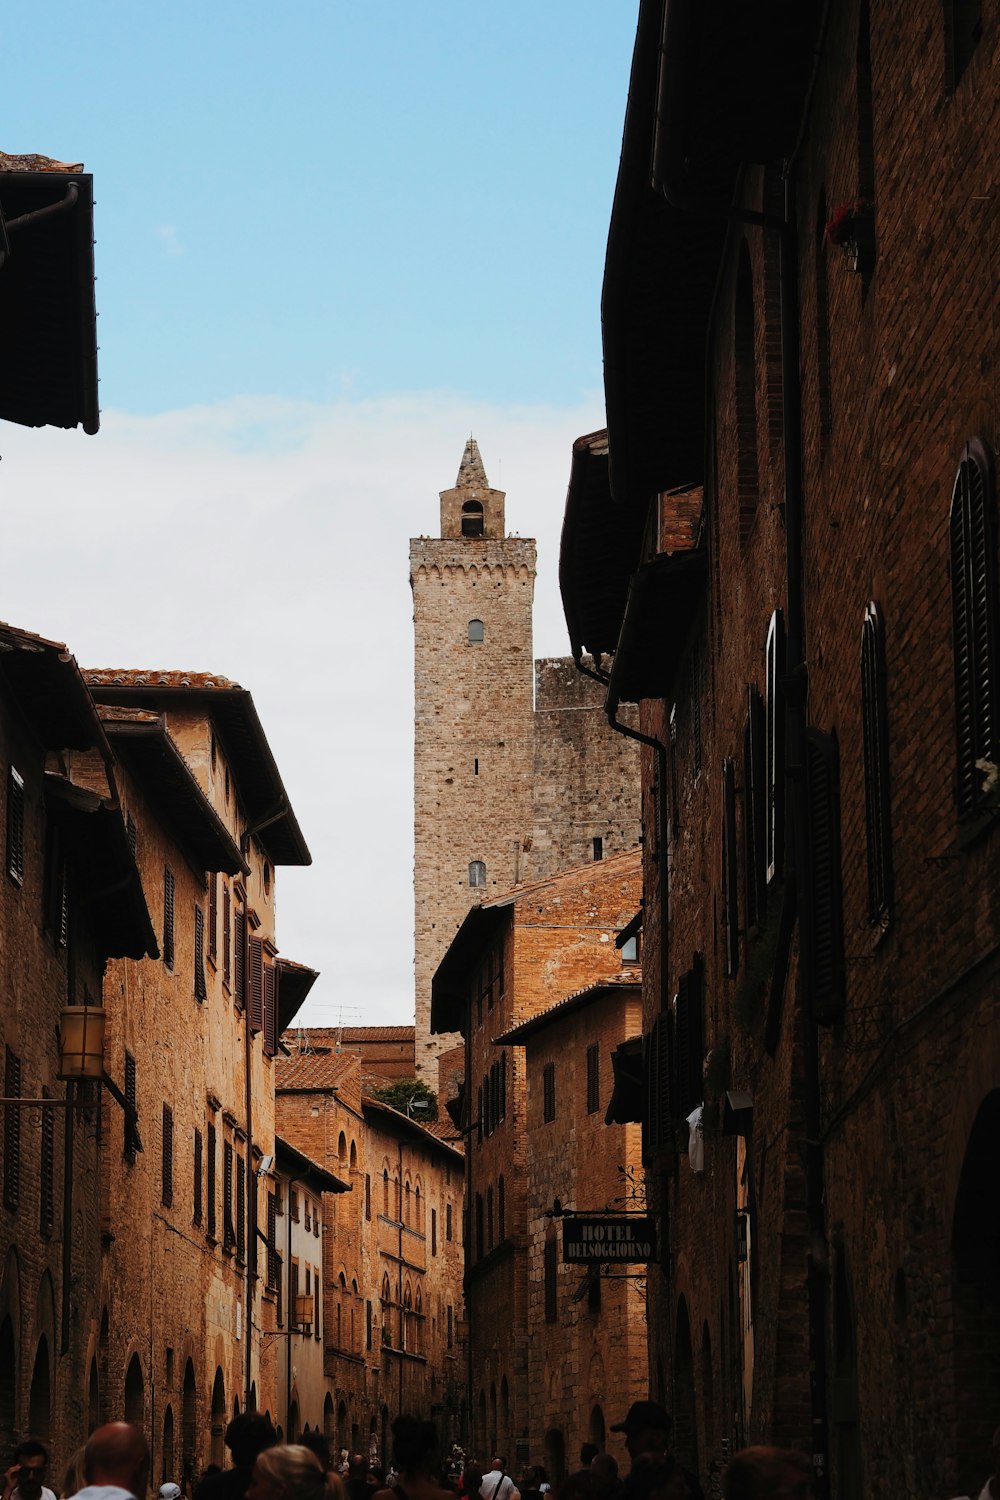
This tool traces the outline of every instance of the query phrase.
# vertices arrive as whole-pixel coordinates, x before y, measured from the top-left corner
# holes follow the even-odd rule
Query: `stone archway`
[[[139,1357],[137,1353],[133,1353],[127,1369],[124,1386],[124,1420],[144,1428],[144,1381]]]
[[[222,1469],[225,1465],[225,1449],[224,1438],[227,1421],[227,1407],[224,1377],[221,1367],[217,1367],[214,1379],[211,1406],[211,1459]]]
[[[173,1408],[169,1404],[165,1407],[163,1422],[163,1433],[161,1455],[161,1485],[170,1482],[175,1482],[174,1425]]]

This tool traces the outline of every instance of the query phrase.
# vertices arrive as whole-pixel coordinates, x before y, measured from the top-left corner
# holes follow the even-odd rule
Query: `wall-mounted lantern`
[[[105,1020],[103,1008],[91,1006],[66,1006],[61,1013],[59,1029],[59,1061],[58,1078],[68,1081],[101,1081],[103,1077]]]
[[[298,1328],[307,1332],[311,1330],[313,1317],[313,1300],[311,1295],[307,1293],[298,1293],[295,1299],[295,1318]]]

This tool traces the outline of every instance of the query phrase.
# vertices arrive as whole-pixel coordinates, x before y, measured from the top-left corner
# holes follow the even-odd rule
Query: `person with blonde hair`
[[[86,1449],[86,1445],[81,1445],[75,1452],[69,1461],[64,1472],[59,1492],[61,1500],[67,1500],[78,1493],[87,1484],[84,1466]]]
[[[345,1491],[339,1475],[325,1470],[319,1457],[310,1449],[300,1444],[280,1444],[266,1448],[257,1456],[246,1492],[247,1500],[345,1500]]]

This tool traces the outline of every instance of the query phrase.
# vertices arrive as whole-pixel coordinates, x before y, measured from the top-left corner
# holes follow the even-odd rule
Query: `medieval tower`
[[[480,897],[499,894],[523,878],[523,859],[531,844],[534,758],[532,612],[536,552],[534,540],[505,535],[504,493],[489,486],[476,441],[469,437],[454,487],[440,493],[440,537],[410,539],[410,569],[415,631],[415,747],[414,838],[416,1034],[416,1071],[437,1087],[437,1057],[460,1039],[430,1035],[431,982],[436,968],[472,904]]]

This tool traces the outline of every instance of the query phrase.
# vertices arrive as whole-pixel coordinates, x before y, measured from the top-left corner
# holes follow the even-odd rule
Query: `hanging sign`
[[[562,1220],[563,1242],[563,1259],[565,1263],[605,1262],[634,1263],[654,1262],[658,1260],[656,1225],[654,1217],[626,1216],[591,1216],[567,1215]]]

